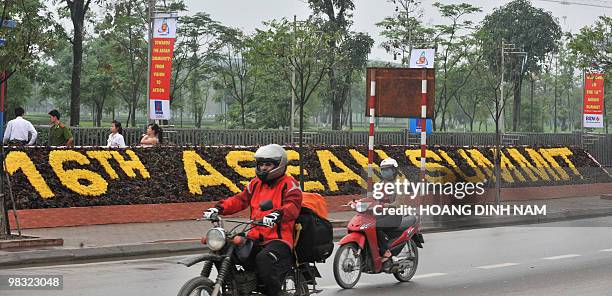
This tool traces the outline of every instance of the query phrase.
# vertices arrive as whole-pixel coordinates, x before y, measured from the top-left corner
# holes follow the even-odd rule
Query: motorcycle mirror
[[[260,203],[260,210],[263,212],[270,210],[273,208],[273,204],[271,200],[265,200]]]

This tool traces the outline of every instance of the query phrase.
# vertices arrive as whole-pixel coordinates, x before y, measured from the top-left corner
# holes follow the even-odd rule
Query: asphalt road
[[[426,235],[425,249],[420,250],[420,263],[417,274],[411,283],[398,284],[392,275],[363,275],[357,287],[350,291],[342,291],[334,282],[330,260],[326,263],[318,266],[323,276],[319,285],[325,290],[321,295],[416,295],[612,295],[612,217],[599,218],[526,226],[492,228],[430,234]],[[0,295],[85,295],[89,296],[106,295],[175,295],[184,282],[199,273],[200,264],[189,269],[175,263],[184,256],[77,264],[0,270],[0,275],[64,275],[64,287],[63,291],[32,291],[0,290]]]

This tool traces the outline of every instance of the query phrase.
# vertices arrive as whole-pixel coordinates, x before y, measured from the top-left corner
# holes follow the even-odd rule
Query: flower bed
[[[256,147],[168,147],[121,149],[108,149],[96,147],[86,147],[70,149],[53,149],[45,147],[33,147],[9,151],[6,160],[6,168],[11,176],[11,187],[19,209],[79,207],[86,206],[196,202],[222,199],[238,192],[255,176],[253,156]],[[502,183],[504,187],[521,187],[603,183],[612,181],[611,177],[582,149],[565,147],[507,147],[502,150]],[[367,168],[367,151],[365,146],[308,147],[304,149],[305,187],[306,191],[315,191],[327,196],[357,194],[364,191]],[[480,182],[484,180],[493,180],[493,151],[491,147],[430,147],[427,153],[427,180],[431,182]],[[378,146],[374,157],[377,163],[388,156],[398,159],[402,173],[410,180],[417,180],[420,162],[420,148],[408,146]],[[288,173],[299,177],[297,148],[287,147],[289,159]]]

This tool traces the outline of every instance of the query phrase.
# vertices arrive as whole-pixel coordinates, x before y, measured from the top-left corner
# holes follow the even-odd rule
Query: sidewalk
[[[122,258],[134,256],[174,254],[178,252],[193,252],[207,249],[200,243],[200,239],[210,227],[210,221],[175,221],[173,222],[119,224],[36,229],[23,230],[24,235],[46,238],[61,238],[65,241],[63,247],[49,247],[30,249],[0,250],[0,266],[12,266],[16,265],[88,260],[107,258]],[[612,215],[612,198],[595,196],[587,197],[540,200],[529,202],[504,202],[510,205],[547,205],[547,216],[498,216],[423,217],[423,232],[433,232],[512,225],[540,223]],[[353,211],[330,213],[330,220],[334,221],[334,235],[337,239],[346,233],[345,225],[354,215]]]

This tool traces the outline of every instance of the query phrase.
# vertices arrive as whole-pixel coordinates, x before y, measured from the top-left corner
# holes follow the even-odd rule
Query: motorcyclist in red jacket
[[[249,231],[247,237],[257,242],[248,261],[252,262],[257,271],[259,281],[266,284],[267,295],[279,295],[282,285],[283,275],[291,269],[294,227],[295,221],[300,212],[302,200],[302,193],[298,183],[292,176],[286,175],[286,170],[288,161],[286,152],[280,145],[270,144],[259,148],[255,154],[257,178],[252,179],[244,191],[220,202],[204,212],[204,218],[209,218],[214,215],[231,215],[250,207],[251,213],[250,218],[254,220],[261,220],[269,227],[259,226]],[[273,209],[266,211],[261,211],[259,205],[265,200],[272,200]]]

